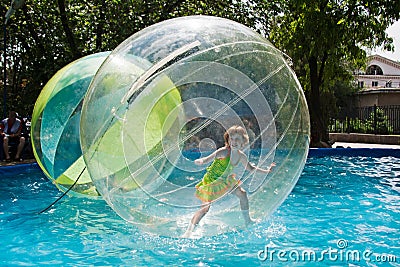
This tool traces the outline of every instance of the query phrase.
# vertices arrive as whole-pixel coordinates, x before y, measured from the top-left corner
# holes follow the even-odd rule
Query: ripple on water
[[[101,200],[72,197],[67,197],[43,214],[36,214],[56,199],[61,194],[38,170],[2,178],[3,183],[0,189],[0,239],[2,243],[0,252],[3,257],[0,262],[4,265],[25,266],[47,265],[82,266],[104,265],[145,266],[160,266],[181,264],[190,266],[281,265],[281,262],[261,262],[256,254],[267,247],[271,249],[290,251],[312,250],[321,252],[329,247],[336,248],[338,240],[346,240],[349,249],[364,251],[369,249],[376,253],[388,253],[400,256],[399,236],[400,214],[400,165],[399,160],[391,157],[379,158],[352,157],[309,158],[296,187],[279,209],[265,222],[256,225],[247,230],[194,240],[167,238],[139,232],[136,228],[121,219]],[[330,266],[332,262],[320,262],[317,266]],[[301,262],[300,266],[314,266],[309,262]],[[348,264],[335,263],[339,266]]]

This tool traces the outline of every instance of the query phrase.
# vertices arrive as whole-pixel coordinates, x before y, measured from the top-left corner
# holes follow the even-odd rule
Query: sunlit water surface
[[[35,166],[17,170],[9,169],[1,174],[0,199],[0,265],[7,266],[167,266],[272,266],[400,266],[400,160],[393,157],[372,158],[360,157],[310,157],[296,187],[280,208],[266,221],[246,230],[197,240],[166,238],[142,233],[116,215],[103,200],[75,197],[66,197],[45,213],[37,214],[61,194]]]

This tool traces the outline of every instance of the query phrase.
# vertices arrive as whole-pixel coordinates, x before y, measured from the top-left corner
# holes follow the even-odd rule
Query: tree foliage
[[[328,123],[324,110],[321,95],[325,95],[336,87],[331,84],[343,81],[349,81],[350,73],[355,67],[363,64],[366,56],[363,48],[384,45],[387,50],[393,49],[392,40],[385,32],[386,28],[400,17],[400,2],[387,0],[296,0],[280,1],[281,14],[275,19],[270,37],[275,44],[292,58],[295,70],[306,93],[309,106],[312,125],[311,130],[312,143],[316,144],[320,142],[329,140],[327,129]]]
[[[200,1],[186,0],[154,0],[150,1],[142,0],[84,0],[80,1],[66,0],[26,0],[26,4],[12,16],[7,26],[7,109],[15,109],[24,114],[31,114],[36,99],[46,82],[60,69],[69,63],[83,56],[102,51],[110,51],[132,34],[148,26],[170,18],[197,14],[218,16],[228,18],[239,22],[251,27],[255,25],[267,25],[268,12],[273,12],[273,8],[267,2],[254,0],[246,1],[222,0],[204,0]],[[5,14],[11,3],[4,1],[0,5],[0,13]],[[3,67],[4,54],[0,61]]]

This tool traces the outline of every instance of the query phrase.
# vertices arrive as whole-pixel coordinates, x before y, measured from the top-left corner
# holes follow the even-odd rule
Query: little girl
[[[248,161],[247,156],[240,150],[249,142],[249,138],[244,128],[240,126],[233,126],[224,133],[225,145],[206,157],[200,158],[194,161],[196,165],[202,165],[213,161],[211,165],[207,167],[207,171],[201,182],[196,185],[196,190],[195,194],[203,203],[200,209],[194,214],[188,228],[182,237],[188,238],[191,234],[196,226],[199,222],[209,210],[211,203],[215,200],[221,197],[227,193],[233,193],[239,198],[242,211],[246,225],[253,223],[249,213],[249,206],[246,191],[240,186],[241,182],[235,179],[235,174],[232,173],[234,167],[241,163],[248,171],[256,171],[262,173],[269,173],[275,164],[273,162],[268,169],[263,169],[253,165]]]

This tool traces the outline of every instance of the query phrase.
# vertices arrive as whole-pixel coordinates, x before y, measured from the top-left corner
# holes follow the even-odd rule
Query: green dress
[[[207,171],[203,178],[201,182],[196,185],[196,190],[195,194],[197,198],[204,202],[210,202],[215,200],[222,196],[233,189],[237,186],[240,185],[240,181],[235,179],[235,175],[231,173],[234,167],[230,163],[230,157],[228,156],[224,158],[219,158],[215,159],[211,165],[207,167]]]

